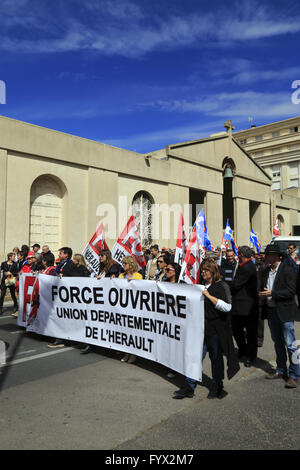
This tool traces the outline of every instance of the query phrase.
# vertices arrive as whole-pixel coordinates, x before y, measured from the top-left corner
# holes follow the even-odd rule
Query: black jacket
[[[91,273],[90,272],[85,266],[81,265],[76,265],[73,263],[74,265],[72,269],[70,270],[70,274],[68,274],[72,277],[90,277]]]
[[[240,368],[238,360],[234,349],[234,345],[232,337],[232,332],[230,324],[230,314],[221,312],[215,308],[209,299],[205,298],[204,302],[205,316],[205,335],[212,335],[217,334],[222,350],[227,360],[227,376],[229,380],[237,373]],[[208,288],[208,292],[213,296],[230,304],[230,299],[228,299],[228,287],[223,281],[214,283]]]
[[[253,262],[250,260],[245,263],[238,266],[235,277],[231,285],[232,299],[232,315],[242,316],[257,315],[258,313],[258,303],[257,280],[257,275],[255,266]]]
[[[1,285],[5,285],[5,281],[6,277],[4,274],[4,273],[9,272],[11,272],[14,277],[17,277],[18,273],[18,266],[16,262],[13,262],[12,265],[8,265],[8,263],[7,262],[3,262],[2,264],[1,262],[1,273],[3,274],[2,278],[1,283]]]
[[[274,282],[272,290],[272,299],[275,303],[277,313],[281,321],[285,322],[294,321],[298,310],[295,300],[296,290],[296,283],[297,281],[295,271],[289,266],[282,262],[281,262],[278,269]],[[269,274],[271,268],[269,267],[263,271],[262,280],[261,291],[268,286],[267,285]],[[262,308],[262,318],[267,318],[268,316],[267,300],[265,298]]]
[[[237,262],[236,263],[235,259],[233,263],[231,263],[225,259],[222,259],[220,267],[220,271],[223,281],[225,281],[230,287],[231,285],[233,280],[234,274],[236,268]]]

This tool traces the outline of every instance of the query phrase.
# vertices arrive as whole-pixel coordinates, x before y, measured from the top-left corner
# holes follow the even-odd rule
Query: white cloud
[[[53,7],[52,3],[23,0],[12,0],[10,6],[6,8],[10,1],[4,0],[0,8],[0,20],[1,34],[0,49],[9,51],[34,52],[46,53],[85,50],[95,50],[102,54],[111,55],[117,54],[128,57],[140,57],[151,51],[173,50],[190,46],[202,48],[203,43],[220,47],[230,45],[234,42],[255,40],[279,35],[296,33],[300,31],[300,16],[290,17],[278,14],[275,8],[266,9],[256,2],[251,2],[251,9],[246,1],[236,2],[229,8],[227,6],[210,12],[201,11],[201,5],[197,13],[185,13],[187,9],[174,13],[164,10],[163,5],[152,13],[150,8],[141,7],[139,3],[128,0],[117,0],[113,2],[106,0],[100,2],[95,0],[64,2],[60,0]],[[17,35],[12,27],[23,26]]]
[[[295,106],[291,101],[292,90],[287,90],[287,92],[259,92],[251,91],[227,93],[219,93],[208,95],[199,96],[193,100],[158,100],[149,104],[149,106],[168,112],[186,113],[189,112],[200,113],[205,116],[215,116],[244,117],[251,116],[262,117],[266,116],[297,115],[300,111],[299,107]]]

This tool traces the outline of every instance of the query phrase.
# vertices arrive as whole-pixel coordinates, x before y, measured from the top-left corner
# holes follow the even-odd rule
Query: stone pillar
[[[271,220],[270,222],[271,211],[270,204],[260,203],[258,208],[256,211],[252,221],[254,230],[257,234],[259,242],[263,245],[266,245],[270,243],[272,237],[271,232]]]
[[[223,232],[223,198],[222,194],[207,192],[205,199],[205,214],[207,226],[208,233],[212,244],[216,247],[221,245],[222,238]]]
[[[285,189],[289,187],[289,166],[287,165],[282,165],[281,168],[281,189]]]
[[[119,234],[118,219],[118,213],[119,209],[118,204],[118,174],[112,172],[101,170],[94,168],[88,168],[88,194],[87,227],[87,242],[94,233],[97,226],[100,221],[103,221],[105,230],[106,240],[111,249]]]
[[[165,241],[168,247],[175,248],[176,246],[177,235],[179,218],[180,212],[183,214],[186,236],[189,236],[188,230],[189,224],[189,188],[184,187],[171,184],[169,184],[168,188],[169,220],[170,225],[169,236],[169,240]]]
[[[249,245],[250,241],[249,242],[250,234],[250,223],[249,204],[249,200],[238,198],[234,198],[234,207],[235,229],[235,239],[238,246],[245,245]]]
[[[5,254],[6,223],[6,215],[7,193],[7,151],[0,148],[0,252],[1,260],[6,259]]]

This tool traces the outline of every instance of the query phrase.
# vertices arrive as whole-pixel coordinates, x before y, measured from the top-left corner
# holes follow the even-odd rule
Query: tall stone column
[[[90,167],[88,170],[88,200],[87,223],[87,242],[94,233],[99,221],[103,221],[105,230],[106,239],[110,248],[111,248],[119,234],[118,219],[118,213],[119,209],[118,204],[118,174],[113,172],[106,171]]]
[[[238,245],[249,245],[250,231],[250,221],[249,204],[249,200],[238,198],[234,198],[234,207],[235,229],[235,239]]]
[[[254,230],[258,235],[258,239],[261,245],[266,245],[270,243],[271,237],[270,223],[271,209],[270,204],[260,203],[258,208],[252,221]]]
[[[223,198],[222,194],[213,193],[207,192],[205,199],[205,214],[208,232],[211,242],[215,247],[220,245],[222,240],[223,230]]]

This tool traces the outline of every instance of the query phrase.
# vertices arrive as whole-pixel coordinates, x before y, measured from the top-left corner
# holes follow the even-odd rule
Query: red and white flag
[[[185,257],[188,244],[186,237],[184,223],[183,215],[181,213],[179,217],[178,231],[176,245],[175,255],[174,259],[175,263],[178,263],[181,267],[185,258]]]
[[[231,249],[230,244],[229,246],[229,242],[228,240],[224,238],[225,234],[225,231],[223,231],[223,233],[221,245],[221,249],[223,249],[227,250]]]
[[[135,220],[133,214],[129,219],[112,250],[112,256],[114,260],[121,264],[124,257],[127,256],[131,256],[135,258],[137,262],[140,269],[145,268],[146,264],[140,240],[140,237],[137,231]]]
[[[99,257],[101,250],[110,250],[105,240],[105,235],[103,223],[102,223],[97,227],[96,231],[85,248],[82,254],[89,268],[92,269],[95,274],[98,274],[100,262]]]
[[[273,237],[275,237],[279,236],[279,223],[278,218],[277,216],[274,224],[273,227]]]
[[[185,257],[182,267],[179,280],[184,282],[188,284],[198,284],[200,276],[200,266],[201,262],[204,257],[205,253],[199,245],[196,230],[196,226],[194,225]]]

